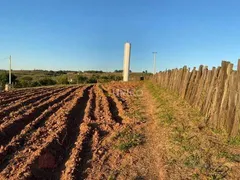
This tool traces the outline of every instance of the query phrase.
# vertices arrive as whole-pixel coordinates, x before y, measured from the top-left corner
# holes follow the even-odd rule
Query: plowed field
[[[101,145],[101,141],[115,130],[120,128],[128,119],[123,117],[124,111],[127,107],[126,99],[122,98],[120,93],[116,95],[111,88],[126,89],[125,85],[114,85],[96,85],[57,87],[42,88],[21,90],[0,94],[0,179],[94,179],[92,170],[95,168],[100,170],[104,163],[100,157],[104,155],[105,147]],[[104,177],[100,172],[99,178]],[[128,85],[130,89],[134,86]]]
[[[223,132],[217,132],[208,127],[205,123],[205,119],[197,109],[193,109],[189,104],[175,94],[150,82],[131,82],[127,83],[113,82],[112,83],[76,86],[49,87],[26,89],[0,93],[0,180],[10,179],[15,180],[35,179],[68,180],[76,179],[99,180],[158,179],[239,179],[240,156],[239,139],[230,140]]]

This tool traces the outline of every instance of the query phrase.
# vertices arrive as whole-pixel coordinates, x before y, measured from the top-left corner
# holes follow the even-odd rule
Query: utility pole
[[[13,84],[12,83],[11,76],[11,56],[10,54],[9,63],[9,85]]]
[[[153,73],[154,74],[156,74],[156,56],[157,52],[153,52],[154,60]]]

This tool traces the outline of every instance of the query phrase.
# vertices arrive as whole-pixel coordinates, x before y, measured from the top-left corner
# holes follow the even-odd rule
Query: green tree
[[[116,76],[115,79],[115,81],[121,81],[122,80],[122,76]]]
[[[103,71],[99,70],[101,71],[95,70],[86,70],[88,71],[84,71],[84,73],[103,73]]]
[[[89,79],[88,77],[87,83],[97,83],[98,81],[97,77],[98,77],[100,76],[92,75]]]
[[[124,71],[122,70],[116,70],[113,72],[118,73],[122,73]]]
[[[77,80],[78,78],[78,83],[83,84],[87,82],[88,78],[87,77],[82,75],[78,75]]]
[[[37,81],[33,81],[31,85],[33,87],[37,87],[42,85]]]
[[[44,78],[39,80],[39,84],[42,86],[55,85],[56,84],[56,80],[55,82],[52,78]]]
[[[69,84],[68,77],[67,75],[59,75],[61,76],[57,76],[56,79],[57,83],[60,84]]]
[[[8,74],[5,70],[4,72],[1,72],[0,75],[0,85],[3,89],[6,83],[7,85],[9,82],[9,72]],[[15,83],[17,78],[14,74],[11,74],[11,77],[12,83]]]
[[[87,80],[87,83],[97,83],[97,79],[96,78],[92,76],[92,77]]]
[[[33,78],[30,76],[25,76],[21,78],[18,83],[20,86],[21,87],[31,87],[32,86],[32,82]]]

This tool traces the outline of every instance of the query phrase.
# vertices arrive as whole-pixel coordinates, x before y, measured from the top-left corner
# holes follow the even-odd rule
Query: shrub
[[[0,86],[4,88],[5,84],[9,83],[9,72],[8,74],[5,70],[4,72],[1,72],[0,75]],[[17,78],[14,74],[11,74],[11,77],[12,83],[15,83]]]
[[[55,85],[56,83],[57,82],[50,78],[44,78],[39,80],[39,84],[42,86]]]
[[[97,83],[97,79],[93,76],[87,80],[87,83]]]
[[[67,75],[59,75],[61,76],[57,76],[56,79],[57,83],[60,84],[69,84],[68,77]]]
[[[22,88],[28,87],[32,87],[32,82],[33,78],[29,76],[26,76],[22,77],[22,78],[18,80],[17,85],[17,87],[24,87]]]
[[[77,77],[78,81],[78,83],[83,84],[87,82],[88,78],[87,77],[82,75],[78,75]]]

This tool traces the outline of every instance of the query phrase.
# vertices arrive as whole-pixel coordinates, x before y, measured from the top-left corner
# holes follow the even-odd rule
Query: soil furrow
[[[26,93],[26,89],[19,89],[21,90],[17,90],[6,92],[1,92],[0,96],[1,100],[3,98],[9,98],[15,96],[20,96]],[[35,90],[36,89],[29,89],[27,90],[31,92]],[[44,88],[40,88],[38,89],[43,89]],[[37,89],[39,88],[35,88]]]
[[[112,100],[115,102],[116,108],[118,111],[117,116],[119,116],[123,118],[125,115],[124,115],[126,107],[126,101],[123,105],[123,100],[121,100],[115,95],[114,91],[112,91],[110,90],[110,86],[107,87],[103,86],[102,87],[107,94],[111,96]],[[111,103],[110,104],[111,106]]]
[[[12,121],[12,119],[15,119],[32,109],[36,107],[43,102],[49,99],[50,97],[60,93],[68,89],[69,88],[64,88],[62,89],[60,90],[62,91],[56,91],[51,94],[45,95],[47,96],[40,98],[42,99],[37,100],[34,102],[25,106],[20,107],[18,110],[14,111],[13,111],[8,115],[5,116],[0,122],[0,130],[4,123],[7,123]]]
[[[20,115],[16,118],[14,119],[10,119],[1,125],[0,130],[1,131],[0,138],[0,145],[5,145],[10,141],[12,137],[21,132],[22,129],[29,123],[42,114],[42,112],[50,106],[54,105],[54,104],[59,102],[71,94],[76,88],[72,88],[68,90],[67,90],[64,92],[59,94],[54,97],[54,96],[46,101],[41,103],[37,107],[33,107],[28,111],[22,115]]]
[[[80,160],[77,164],[74,170],[76,170],[73,172],[74,176],[67,179],[87,179],[91,170],[92,166],[92,163],[93,153],[98,142],[99,137],[98,136],[98,132],[97,128],[90,127],[88,126],[89,129],[88,129],[87,133],[84,134],[84,130],[82,130],[83,132],[79,138],[79,144],[81,144],[81,151],[77,153],[79,154],[78,156]],[[84,128],[83,126],[82,129]]]
[[[5,108],[8,104],[9,106],[9,103],[14,103],[19,100],[22,100],[26,98],[30,97],[36,93],[41,93],[46,91],[46,89],[41,88],[43,89],[38,89],[34,91],[28,91],[24,93],[23,93],[20,95],[13,95],[13,97],[3,98],[1,98],[0,102],[0,106],[1,108],[5,106]],[[50,88],[49,90],[51,90]]]
[[[110,111],[108,102],[106,97],[101,89],[97,86],[95,89],[95,106],[94,115],[96,120],[95,121],[96,125],[99,135],[100,138],[104,138],[107,135],[112,131],[115,124],[115,123],[112,119],[112,115]]]
[[[132,88],[127,86],[123,87],[118,85],[115,85],[111,86],[107,86],[108,91],[115,95],[115,96],[117,99],[122,105],[124,110],[127,110],[128,108],[127,101],[126,103],[125,97],[131,95],[133,91],[133,89]]]
[[[86,89],[83,94],[83,97],[74,108],[72,111],[72,115],[69,119],[66,129],[66,134],[61,142],[61,144],[57,143],[58,144],[54,143],[53,144],[49,146],[48,150],[51,150],[51,152],[58,152],[57,157],[61,157],[62,158],[58,158],[59,165],[55,168],[51,170],[54,174],[53,179],[60,179],[62,172],[65,168],[65,165],[69,158],[72,151],[78,142],[77,140],[79,136],[80,132],[79,128],[84,120],[84,116],[86,108],[87,108],[87,104],[89,101],[90,95],[89,91],[91,91],[92,87],[91,85],[90,87],[86,88]],[[59,149],[64,149],[64,153],[59,152]]]
[[[49,117],[55,114],[59,109],[62,106],[69,101],[75,96],[76,92],[75,90],[74,92],[73,92],[63,100],[58,103],[56,103],[52,106],[47,109],[37,118],[32,122],[27,125],[21,132],[19,135],[15,136],[7,146],[1,148],[0,151],[0,170],[4,169],[7,165],[11,158],[13,154],[21,148],[24,147],[25,144],[31,136],[38,128],[42,127]]]
[[[25,106],[29,104],[34,103],[36,101],[41,99],[42,98],[55,92],[59,92],[63,89],[56,89],[58,90],[54,90],[48,91],[45,93],[39,95],[39,94],[36,95],[28,98],[22,101],[18,102],[17,101],[14,105],[6,107],[0,110],[0,119],[3,118],[3,117],[8,115],[12,112],[23,106]]]
[[[93,140],[92,139],[94,131],[95,124],[93,123],[95,118],[94,113],[95,103],[95,99],[94,88],[91,88],[89,96],[89,100],[86,107],[84,115],[83,122],[80,127],[80,132],[76,142],[74,148],[72,148],[70,156],[65,164],[63,172],[61,176],[61,179],[65,180],[66,179],[84,179],[87,175],[86,170],[91,167],[91,163],[90,161],[92,158],[92,144]]]
[[[109,91],[106,91],[103,87],[102,89],[104,93],[107,98],[108,103],[109,105],[110,111],[112,115],[112,117],[117,123],[122,124],[123,119],[119,114],[119,110],[118,110],[116,102],[115,102],[108,92]]]
[[[41,87],[43,88],[30,89],[26,89],[16,90],[8,92],[4,92],[2,97],[1,98],[0,103],[2,104],[1,102],[6,100],[7,101],[12,99],[13,100],[14,98],[18,98],[19,99],[29,94],[39,93],[39,92],[48,90],[52,90],[56,89],[56,87]],[[57,88],[61,88],[62,87],[57,87]]]
[[[128,177],[120,172],[125,167],[120,165],[126,162],[136,146],[141,143],[138,137],[138,133],[141,129],[141,123],[128,123],[128,118],[141,117],[134,113],[132,107],[136,105],[133,101],[135,96],[124,95],[127,93],[134,93],[132,83],[111,83],[109,84],[99,84],[88,86],[63,88],[56,87],[33,90],[29,89],[25,92],[21,90],[16,97],[7,92],[2,102],[7,103],[12,101],[16,104],[10,103],[10,107],[4,107],[7,113],[2,115],[5,121],[0,124],[0,146],[0,175],[0,179],[59,179],[63,180],[82,179],[111,179],[121,177]],[[115,89],[125,93],[122,93],[116,94]],[[0,117],[4,110],[0,109]],[[129,109],[125,108],[129,105]]]
[[[97,94],[96,92],[97,96],[98,102],[97,102],[99,106],[99,111],[97,117],[98,115],[99,119],[98,121],[105,125],[106,125],[107,129],[108,127],[111,128],[107,130],[111,131],[116,122],[113,119],[112,114],[110,110],[110,107],[108,99],[106,95],[105,95],[103,90],[98,86],[97,87]]]
[[[29,141],[25,145],[23,149],[15,154],[13,159],[10,161],[8,166],[0,173],[3,178],[22,179],[26,179],[31,178],[35,179],[39,176],[39,178],[44,177],[43,179],[49,179],[53,176],[54,177],[59,174],[58,169],[61,164],[64,160],[69,149],[75,141],[78,132],[74,131],[74,127],[76,130],[76,125],[83,120],[78,117],[83,113],[82,106],[84,106],[83,101],[86,101],[85,105],[86,105],[88,97],[87,98],[89,86],[86,90],[86,88],[81,89],[76,95],[72,101],[66,103],[65,106],[58,110],[56,114],[51,117],[44,126],[40,128],[34,133]]]

